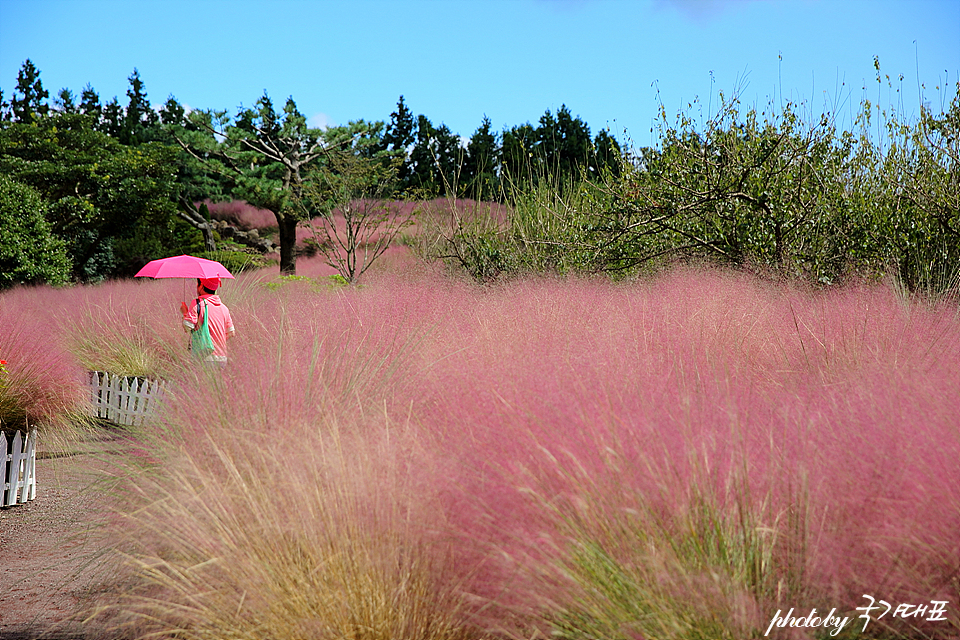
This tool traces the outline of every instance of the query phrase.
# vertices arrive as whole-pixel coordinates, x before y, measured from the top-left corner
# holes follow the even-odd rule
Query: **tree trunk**
[[[205,247],[205,251],[212,252],[216,251],[216,244],[213,235],[212,224],[206,223],[199,227],[203,235]]]
[[[296,258],[295,251],[297,220],[290,216],[277,216],[279,228],[280,262],[280,270],[283,275],[296,275]]]
[[[216,246],[213,235],[213,227],[189,200],[181,199],[181,204],[183,208],[177,211],[178,216],[202,232],[204,240],[205,250],[211,252],[216,251]]]

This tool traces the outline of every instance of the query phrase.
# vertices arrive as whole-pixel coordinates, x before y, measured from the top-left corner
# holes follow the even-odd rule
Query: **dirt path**
[[[102,441],[99,437],[97,441],[81,443],[77,453],[58,457],[45,457],[41,451],[37,459],[37,493],[34,501],[0,510],[0,640],[68,640],[92,640],[106,637],[104,631],[82,623],[83,613],[109,580],[107,556],[103,552],[106,546],[102,525],[108,512],[102,492],[95,489],[97,482],[102,480],[106,465],[102,453],[95,453]]]

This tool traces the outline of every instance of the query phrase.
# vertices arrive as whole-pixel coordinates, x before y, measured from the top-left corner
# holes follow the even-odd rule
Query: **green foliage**
[[[349,286],[351,284],[344,277],[338,274],[329,276],[316,278],[316,279],[306,276],[281,276],[274,281],[263,283],[268,290],[275,291],[286,285],[294,283],[305,283],[311,286],[313,290],[318,292],[334,290]]]
[[[344,287],[350,284],[344,277],[339,274],[335,274],[327,277],[326,279],[328,287],[333,288],[339,288]]]
[[[306,173],[326,152],[321,131],[307,126],[306,118],[301,114],[292,98],[286,101],[282,116],[276,112],[268,95],[264,93],[253,108],[242,109],[234,121],[223,111],[191,111],[183,127],[177,126],[172,133],[194,160],[191,169],[195,174],[215,177],[232,197],[273,212],[278,222],[281,272],[294,275],[296,267],[295,243],[297,223],[310,217],[312,212],[303,208],[303,193]]]
[[[393,112],[387,125],[381,142],[378,151],[389,151],[392,158],[400,158],[401,162],[397,168],[397,189],[401,191],[411,188],[412,169],[411,163],[406,161],[408,148],[414,143],[416,127],[412,113],[406,105],[402,94],[398,101],[397,110]]]
[[[45,102],[49,95],[48,91],[43,88],[40,78],[40,72],[28,58],[22,66],[18,76],[17,87],[11,100],[11,107],[15,122],[30,124],[46,116],[49,111],[49,107]]]
[[[624,159],[606,135],[597,137],[594,156],[608,159],[569,178],[573,163],[549,168],[543,158],[569,154],[542,130],[579,131],[562,109],[557,118],[543,117],[539,129],[526,125],[504,132],[502,149],[509,177],[517,177],[509,192],[513,206],[509,220],[495,229],[458,224],[443,233],[448,248],[437,255],[454,258],[475,277],[484,279],[501,272],[544,271],[598,273],[625,276],[668,260],[710,260],[818,283],[832,283],[851,275],[879,278],[892,272],[911,290],[956,293],[960,279],[960,150],[960,84],[945,113],[933,114],[925,107],[918,122],[906,123],[886,115],[887,140],[875,142],[870,133],[872,106],[864,101],[856,131],[839,131],[832,115],[804,119],[799,105],[787,103],[778,111],[742,110],[738,100],[721,95],[719,111],[700,124],[682,112],[673,124],[661,113],[659,145]],[[582,131],[562,140],[572,149],[583,150]]]
[[[149,101],[141,78],[137,69],[135,69],[129,79],[130,87],[127,92],[129,102],[124,114],[123,123],[119,138],[123,144],[134,145],[151,140],[151,130],[159,121],[159,116],[153,109]]]
[[[212,252],[203,251],[195,254],[201,257],[219,262],[230,272],[235,275],[250,270],[257,270],[268,266],[269,261],[261,255],[242,250],[235,250],[227,248],[223,248]]]
[[[171,170],[177,151],[157,142],[131,147],[125,146],[94,128],[92,118],[86,115],[63,113],[44,118],[31,124],[11,123],[0,128],[0,172],[22,183],[33,186],[47,203],[47,218],[55,234],[65,240],[73,261],[74,277],[86,280],[96,280],[114,274],[118,266],[112,251],[113,238],[130,238],[140,225],[168,226],[174,212],[175,177]]]
[[[114,239],[112,243],[115,265],[115,273],[120,276],[131,277],[150,260],[184,254],[199,255],[204,251],[204,243],[201,233],[191,225],[179,218],[171,217],[162,224],[152,224],[139,220],[128,235]]]
[[[426,198],[456,193],[461,170],[464,159],[464,151],[460,145],[459,138],[444,123],[435,128],[426,116],[420,115],[417,120],[415,143],[410,153],[408,164],[410,174],[408,179],[407,190]]]
[[[536,129],[528,123],[503,132],[500,166],[504,189],[508,197],[542,180],[546,180],[561,188],[585,175],[596,179],[611,169],[618,172],[620,151],[619,144],[607,131],[602,131],[592,142],[589,126],[578,117],[574,117],[566,106],[562,105],[555,116],[548,109],[541,118]]]
[[[47,283],[57,285],[66,284],[70,271],[70,263],[63,241],[53,235],[45,218],[46,204],[35,189],[16,182],[0,173],[0,229],[4,229],[0,236],[0,289],[19,284]]]
[[[492,124],[489,118],[485,116],[479,128],[475,131],[468,144],[463,170],[461,193],[476,195],[477,200],[490,199],[495,199],[499,197],[498,188],[498,177],[496,172],[498,159],[498,137],[491,130]]]

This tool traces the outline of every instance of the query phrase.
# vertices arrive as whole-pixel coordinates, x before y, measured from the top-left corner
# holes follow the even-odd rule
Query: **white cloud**
[[[308,126],[312,128],[326,129],[327,128],[336,125],[326,113],[318,113],[309,117],[307,121]]]
[[[654,5],[660,8],[670,8],[676,10],[687,17],[696,21],[703,21],[712,19],[729,10],[738,10],[754,0],[654,0]]]

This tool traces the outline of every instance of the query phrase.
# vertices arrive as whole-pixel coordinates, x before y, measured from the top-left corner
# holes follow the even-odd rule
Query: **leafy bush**
[[[30,187],[16,182],[0,174],[0,228],[4,229],[0,237],[0,289],[19,284],[47,283],[57,285],[65,284],[68,280],[71,264],[66,252],[65,243],[52,234],[50,226],[45,219],[46,205],[38,192]]]
[[[201,257],[219,262],[232,274],[237,275],[246,271],[252,271],[264,268],[269,265],[271,261],[260,254],[245,250],[220,249],[212,252],[204,252],[197,254]]]

